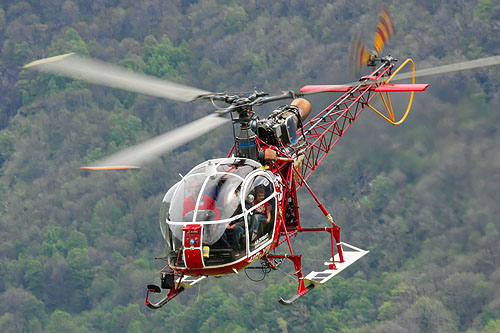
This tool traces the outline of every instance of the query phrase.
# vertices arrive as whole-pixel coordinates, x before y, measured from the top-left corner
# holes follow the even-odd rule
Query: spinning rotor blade
[[[377,28],[374,38],[374,46],[377,54],[380,55],[382,50],[387,42],[391,38],[394,33],[394,26],[388,8],[381,11]]]
[[[421,70],[415,71],[415,77],[421,77],[447,73],[464,70],[483,67],[491,66],[500,64],[500,56],[494,56],[468,61],[447,65],[439,66]],[[399,80],[408,79],[412,77],[412,73],[410,72],[401,74],[397,74],[391,81]]]
[[[355,36],[351,48],[351,71],[355,74],[359,73],[361,68],[370,62],[369,66],[374,67],[375,65],[375,57],[380,56],[382,50],[394,33],[394,25],[390,14],[387,8],[381,11],[376,31],[374,37],[374,50],[370,51],[367,46],[363,43],[358,35]]]
[[[81,167],[85,170],[113,170],[132,169],[140,167],[149,161],[160,156],[165,153],[193,140],[206,133],[230,121],[217,114],[212,114],[166,133],[136,145],[123,150],[88,167]]]
[[[67,54],[34,61],[24,66],[24,68],[34,69],[39,71],[51,73],[82,80],[92,83],[126,90],[140,93],[152,96],[187,102],[197,99],[204,95],[211,94],[210,92],[141,74],[132,72],[121,67],[89,58],[77,55],[73,53]]]
[[[368,61],[370,56],[370,52],[364,43],[360,39],[359,35],[355,35],[351,48],[351,73],[358,73],[361,69]]]

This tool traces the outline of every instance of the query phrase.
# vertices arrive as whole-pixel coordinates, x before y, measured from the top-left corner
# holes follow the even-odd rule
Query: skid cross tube
[[[339,253],[339,262],[341,263],[345,262],[342,248],[340,240],[340,227],[336,226],[331,227],[317,228],[300,228],[298,232],[312,232],[325,231],[330,233],[331,241],[331,246],[332,258],[335,257],[335,244],[336,244],[338,255]],[[329,265],[329,269],[337,269],[334,260],[332,259],[332,263]]]

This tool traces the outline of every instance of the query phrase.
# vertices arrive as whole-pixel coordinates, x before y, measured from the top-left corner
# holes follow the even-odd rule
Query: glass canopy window
[[[170,247],[174,250],[180,246],[182,237],[182,226],[189,222],[203,225],[203,244],[212,245],[219,240],[224,233],[227,223],[243,216],[242,204],[245,198],[241,195],[243,181],[248,174],[262,165],[250,159],[229,158],[218,160],[208,161],[194,168],[179,182],[168,191],[163,200],[160,224],[162,233]],[[172,239],[177,240],[172,243]]]

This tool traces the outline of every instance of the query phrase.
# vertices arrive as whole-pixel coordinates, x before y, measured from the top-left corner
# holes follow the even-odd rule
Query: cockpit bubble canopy
[[[242,206],[245,199],[242,194],[242,186],[245,178],[250,172],[262,166],[258,162],[249,159],[235,158],[227,158],[207,161],[195,167],[180,181],[170,188],[164,197],[160,214],[160,225],[163,236],[169,245],[171,243],[169,232],[178,240],[182,240],[182,227],[187,224],[194,223],[203,225],[203,243],[211,245],[217,241],[223,234],[228,223],[235,219],[241,218],[243,213]]]

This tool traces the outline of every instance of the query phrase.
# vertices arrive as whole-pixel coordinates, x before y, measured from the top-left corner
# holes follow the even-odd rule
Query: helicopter
[[[161,285],[147,285],[145,305],[152,309],[159,309],[184,291],[210,276],[218,277],[256,268],[267,274],[289,259],[293,263],[298,285],[297,292],[288,299],[280,298],[279,303],[289,306],[316,287],[325,283],[364,256],[369,252],[340,240],[340,228],[307,182],[310,177],[365,108],[371,109],[393,125],[402,124],[411,109],[414,93],[426,91],[428,84],[416,84],[414,78],[500,64],[500,56],[486,58],[416,71],[412,59],[407,59],[395,70],[396,59],[390,55],[382,56],[382,49],[395,31],[388,10],[383,10],[380,16],[374,44],[376,49],[370,52],[358,39],[354,38],[352,68],[358,70],[366,64],[372,72],[356,82],[337,85],[305,85],[297,92],[289,91],[274,95],[256,90],[247,94],[235,94],[211,92],[131,72],[117,66],[71,53],[28,63],[25,68],[66,76],[88,82],[184,102],[203,100],[226,105],[205,117],[117,153],[82,169],[87,170],[119,170],[140,168],[148,162],[225,124],[232,123],[234,144],[226,157],[208,160],[194,167],[167,191],[162,200],[160,211],[160,228],[165,244],[165,267],[159,270]],[[330,252],[324,262],[324,270],[303,272],[302,257],[292,246],[292,238],[304,232],[324,232],[330,240]],[[301,225],[297,192],[303,187],[312,197],[325,217],[327,225],[307,229]],[[304,97],[313,94],[332,92],[341,93],[340,97],[310,119],[313,107]],[[393,91],[410,93],[409,103],[403,116],[397,121],[389,96]],[[290,99],[289,104],[277,107],[267,117],[261,118],[253,111],[257,106]],[[378,96],[386,109],[386,113],[379,111],[371,101]],[[159,301],[150,301],[150,294],[161,293],[163,289],[166,294]],[[409,79],[412,83],[396,84],[390,82]],[[398,74],[409,63],[412,71]]]

